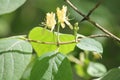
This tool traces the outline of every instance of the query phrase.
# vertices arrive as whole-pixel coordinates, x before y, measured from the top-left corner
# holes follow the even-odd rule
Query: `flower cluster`
[[[67,6],[63,6],[62,9],[58,8],[56,9],[57,13],[56,11],[57,16],[57,20],[58,18],[57,23],[61,25],[62,28],[65,28],[65,24],[67,24],[72,30],[73,28],[69,21],[68,22],[68,17],[66,16],[67,10]],[[47,13],[46,16],[46,23],[45,23],[47,27],[51,29],[52,32],[53,30],[54,29],[56,24],[55,13],[51,12],[52,13]]]
[[[46,26],[52,30],[53,30],[56,24],[55,15],[55,13],[51,12],[52,13],[47,13],[46,16]]]

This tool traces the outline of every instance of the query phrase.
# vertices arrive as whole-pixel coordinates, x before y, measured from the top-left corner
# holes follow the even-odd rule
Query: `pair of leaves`
[[[16,10],[18,8],[25,3],[26,0],[0,0],[0,15],[12,12]]]
[[[39,58],[38,59],[35,63],[31,72],[30,80],[72,80],[72,76],[71,67],[69,62],[67,58],[67,57],[60,53],[52,52],[48,53],[43,55]]]
[[[39,27],[35,27],[34,30],[33,28],[29,34],[29,39],[31,39],[44,42],[56,42],[56,39],[57,35],[53,35],[53,33],[46,29]],[[93,39],[89,38],[82,38],[78,44],[77,43],[77,47],[83,50],[91,51],[99,53],[102,53],[103,51],[102,45],[97,41]],[[56,45],[46,44],[41,44],[32,42],[32,45],[36,52],[37,52],[38,56],[41,56],[42,54],[47,52],[56,50]],[[66,54],[74,49],[75,45],[76,45],[75,43],[71,43],[71,44],[60,45],[60,47],[59,51]],[[63,42],[73,41],[74,40],[74,36],[69,34],[60,34],[60,41]]]
[[[56,39],[57,35],[55,34],[54,34],[48,30],[40,27],[35,27],[34,30],[33,28],[29,34],[29,39],[31,39],[44,42],[52,42],[56,43]],[[42,44],[31,42],[33,43],[31,43],[36,52],[38,56],[42,56],[41,55],[50,51],[55,51],[57,49],[56,45],[46,44]],[[60,45],[59,51],[66,54],[67,53],[72,50],[74,49],[75,43],[72,44]],[[74,40],[74,36],[66,34],[60,34],[59,37],[61,42],[65,42]]]
[[[27,42],[23,40],[19,39],[17,38],[19,37],[9,37],[11,38],[0,39],[0,80],[19,80],[21,77],[26,67],[30,61],[31,57],[32,49],[31,45]]]

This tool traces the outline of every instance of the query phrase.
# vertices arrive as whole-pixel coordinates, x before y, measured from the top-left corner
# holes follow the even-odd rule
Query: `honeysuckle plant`
[[[91,61],[93,66],[95,63],[95,68],[96,66],[98,69],[94,71],[100,70],[99,69],[97,65],[103,66],[102,67],[102,69],[100,69],[101,72],[100,75],[98,73],[97,78],[98,76],[102,76],[106,71],[106,69],[102,64],[93,62],[90,60],[89,56],[92,55],[94,59],[97,59],[101,58],[101,53],[103,52],[102,45],[97,41],[91,38],[86,37],[77,33],[77,32],[79,29],[78,23],[76,21],[76,23],[72,25],[69,21],[69,18],[67,16],[67,6],[63,5],[61,10],[58,6],[55,13],[51,12],[50,13],[46,13],[46,19],[44,28],[38,27],[34,28],[29,34],[29,38],[24,40],[30,41],[32,45],[38,56],[42,56],[43,54],[48,52],[50,51],[54,51],[55,54],[61,52],[61,53],[66,55],[63,55],[67,58],[72,62],[76,63],[75,67],[78,71],[80,67],[83,70],[83,72],[77,72],[77,74],[81,76],[81,77],[85,77],[86,75],[86,79],[88,79],[92,76],[93,76],[91,72],[87,69],[91,69],[91,66],[89,66],[91,63]],[[81,50],[83,50],[83,52],[79,54],[84,53],[84,56],[83,56],[78,59],[74,56],[68,53],[72,51],[74,52],[75,46],[79,48]],[[66,34],[60,33],[59,28],[62,27],[63,29],[67,26],[69,26],[69,29],[75,33],[73,34]],[[69,73],[67,74],[65,73],[66,76],[71,75],[71,71],[69,75]],[[54,29],[57,28],[57,29],[54,33]],[[57,72],[55,73],[56,75],[58,70],[54,70]],[[46,28],[46,27],[50,29],[50,31],[47,29]],[[83,68],[87,66],[87,68],[85,69]],[[55,78],[55,74],[54,76],[51,72],[51,76],[52,74]],[[34,74],[31,75],[35,76]],[[78,55],[79,53],[77,51]],[[42,79],[42,78],[43,77],[39,78]],[[89,72],[86,71],[88,70]],[[36,78],[31,78],[34,79]],[[68,80],[67,77],[66,79]],[[69,79],[70,80],[73,78]],[[79,67],[77,67],[78,65]],[[83,73],[84,72],[84,76]],[[39,36],[41,37],[38,37]],[[97,58],[96,57],[97,55]]]
[[[21,79],[25,80],[28,78],[31,80],[72,80],[72,72],[70,64],[70,61],[76,63],[75,65],[76,73],[82,77],[86,77],[86,79],[88,79],[94,76],[94,71],[98,72],[96,71],[100,70],[102,72],[100,73],[95,73],[96,74],[95,77],[99,77],[103,75],[106,71],[106,69],[102,64],[94,62],[91,61],[89,57],[91,55],[95,56],[94,55],[90,53],[95,53],[99,54],[103,52],[102,45],[97,41],[91,38],[86,37],[77,33],[77,32],[79,28],[78,23],[72,24],[74,25],[71,24],[67,15],[67,6],[63,5],[62,8],[57,7],[56,12],[57,13],[51,12],[46,13],[45,21],[44,23],[44,27],[36,27],[32,29],[28,35],[28,38],[23,36],[17,36],[4,39],[0,40],[0,44],[4,44],[5,43],[10,42],[8,45],[0,46],[0,50],[2,54],[0,55],[3,56],[8,55],[5,53],[10,51],[11,56],[18,57],[13,60],[16,62],[17,58],[23,58],[23,57],[21,53],[27,54],[23,56],[26,57],[28,57],[20,61],[27,61],[24,65],[29,67],[25,70],[26,67],[22,67],[25,69],[22,69],[18,66],[17,65],[16,67],[17,63],[14,63],[15,65],[15,69],[17,69],[21,72],[17,78],[11,77],[9,76],[11,72],[11,71],[6,74],[2,73],[0,74],[4,74],[1,78],[0,76],[0,80],[4,80],[6,78],[5,77],[10,80],[17,80],[21,78]],[[66,26],[69,26],[69,29],[75,34],[66,34],[60,33],[59,29],[61,26],[63,30]],[[32,50],[33,48],[35,52],[37,57],[32,58],[32,60],[30,64],[29,65],[30,58],[32,55]],[[73,53],[81,54],[79,55],[83,54],[84,55],[79,58],[78,58],[72,55]],[[77,52],[75,51],[75,47],[79,48],[77,49],[80,50],[84,50],[81,52]],[[92,70],[91,66],[93,66],[93,65],[97,68],[91,72]],[[19,74],[15,70],[13,74],[16,76]],[[10,64],[10,61],[8,61],[6,65],[7,66],[9,66],[8,64]],[[76,72],[80,69],[83,70],[82,72]],[[102,66],[102,69],[101,69],[96,65],[98,65]],[[29,76],[25,77],[27,73],[28,72],[29,72]],[[12,55],[14,52],[19,55]],[[4,68],[7,70],[9,70],[9,68],[5,67]],[[2,68],[2,67],[0,67],[0,73]],[[6,49],[4,50],[5,47],[9,47]],[[0,63],[0,64],[4,65],[4,63]],[[10,66],[10,67],[11,69],[14,67]],[[62,72],[60,71],[64,71],[64,73]],[[57,28],[57,30],[54,29]],[[69,53],[72,52],[72,54]],[[22,64],[23,63],[19,64],[22,65]],[[24,73],[24,74],[21,73],[25,72]]]
[[[50,12],[46,13],[45,21],[44,23],[44,27],[42,28],[41,26],[35,27],[31,30],[27,36],[26,35],[16,36],[5,38],[0,39],[0,80],[73,80],[71,65],[75,73],[84,80],[94,79],[99,78],[96,80],[113,80],[115,79],[114,78],[110,78],[107,76],[113,75],[115,76],[116,80],[118,80],[120,76],[117,76],[112,73],[120,73],[120,69],[114,69],[110,71],[105,75],[106,71],[107,71],[105,66],[97,61],[97,60],[102,58],[103,48],[100,42],[90,37],[94,37],[92,36],[87,36],[89,37],[79,34],[78,33],[79,27],[78,22],[71,24],[67,15],[67,6],[63,5],[62,8],[57,7],[56,12]],[[21,1],[18,6],[15,0],[12,5],[11,3],[10,6],[16,5],[15,6],[15,7],[9,10],[8,9],[10,8],[7,0],[7,9],[2,11],[4,12],[0,12],[0,16],[2,14],[9,13],[15,10],[25,2],[24,0],[18,0]],[[58,28],[62,27],[63,30],[66,26],[69,26],[69,29],[74,33],[72,34],[68,34],[60,33],[60,29]],[[94,9],[90,11],[89,15],[86,16],[82,14],[85,18],[81,21],[86,20],[87,20],[92,22],[92,24],[96,25],[99,27],[100,26],[96,24],[90,20],[89,16],[95,8]],[[111,34],[113,37],[119,41],[119,39],[115,36]],[[70,0],[66,0],[72,7],[73,5],[68,1]],[[3,0],[2,3],[6,4]],[[74,10],[78,11],[77,10],[76,7]],[[110,32],[106,32],[104,29],[104,32],[108,33]],[[72,65],[69,63],[74,63]],[[57,28],[57,30],[54,29]]]

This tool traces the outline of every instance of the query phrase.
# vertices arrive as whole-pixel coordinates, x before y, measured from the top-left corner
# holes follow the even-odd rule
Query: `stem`
[[[84,65],[83,62],[71,55],[67,57],[69,58],[68,59],[72,62],[73,62],[82,66]]]
[[[110,35],[108,36],[115,40],[119,42],[120,44],[120,38],[116,36],[107,30],[97,23],[89,19],[90,20],[86,20],[89,22],[102,31],[108,35]]]
[[[78,10],[69,0],[65,0],[77,13],[84,17],[86,17],[86,15],[85,15]]]
[[[77,43],[77,31],[79,30],[78,23],[75,23],[73,28],[75,40]]]
[[[91,38],[102,37],[106,37],[110,38],[110,36],[106,34],[96,34],[98,35],[94,35],[86,36]]]
[[[25,40],[31,42],[42,44],[44,44],[48,45],[46,44],[51,45],[58,45],[58,44],[60,45],[73,44],[81,41],[79,40],[86,37],[78,37],[78,39],[70,41],[62,42],[56,42],[58,43],[54,42],[47,42],[36,40],[26,38],[22,37],[20,37],[20,39]],[[108,37],[109,38],[111,36],[104,34],[96,34],[98,35],[94,35],[86,36],[91,38],[102,37]]]
[[[60,45],[59,42],[60,44],[59,34],[60,24],[58,22],[57,33],[57,45],[58,49]]]
[[[99,7],[103,0],[102,0],[98,1],[98,2],[88,13],[80,22],[81,22],[89,18],[89,17],[95,10],[96,9]]]
[[[35,40],[24,38],[24,40],[31,42],[42,44],[55,45],[59,45],[57,44],[61,45],[70,44],[76,43],[76,41],[74,39],[73,41],[61,42],[57,43],[59,42],[55,43],[57,42],[46,42]],[[23,38],[22,37],[22,39],[23,39]]]

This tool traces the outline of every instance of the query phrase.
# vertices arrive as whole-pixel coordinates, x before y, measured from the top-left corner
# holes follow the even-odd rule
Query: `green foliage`
[[[47,42],[52,42],[56,43],[56,40],[57,36],[58,35],[54,34],[48,30],[44,28],[38,27],[36,27],[32,29],[29,34],[29,39],[38,40],[38,41]],[[56,45],[46,44],[40,44],[32,42],[32,45],[36,52],[37,52],[38,56],[40,56],[45,53],[50,51],[54,51],[58,48],[57,47]],[[65,54],[66,54],[72,50],[74,49],[75,43],[71,43],[73,44],[60,45],[59,50],[61,52]],[[60,42],[65,42],[69,41],[74,40],[74,36],[67,34],[60,34],[59,39],[60,37]]]
[[[106,67],[102,64],[100,63],[91,61],[87,58],[85,58],[82,65],[78,64],[74,64],[76,65],[74,66],[77,74],[78,75],[85,79],[86,80],[90,79],[92,77],[100,77],[104,75],[107,71]],[[80,54],[82,54],[81,52]],[[82,57],[83,57],[83,56],[82,55]],[[82,61],[82,60],[81,59],[81,61]]]
[[[49,31],[43,28],[39,27],[36,27],[32,29],[29,34],[29,39],[37,40],[41,41],[50,42],[55,42],[55,40],[56,42],[55,37],[52,32]],[[34,42],[31,43],[36,52],[38,56],[42,56],[41,55],[50,51],[54,51],[56,49],[56,45],[43,44],[33,43]]]
[[[81,39],[79,43],[78,42],[77,47],[83,50],[97,52],[98,53],[102,53],[103,51],[102,45],[97,41],[93,39],[89,38],[85,38]]]
[[[25,3],[26,0],[0,0],[0,15],[1,15],[15,11],[15,10]]]
[[[75,45],[77,44],[75,43],[70,43],[72,44],[60,45],[60,47],[59,51],[65,54],[67,54],[71,51],[74,50]],[[74,36],[69,34],[60,34],[59,38],[60,36],[60,41],[63,42],[75,41],[74,40]]]
[[[30,80],[72,80],[72,76],[70,63],[69,62],[67,58],[67,57],[60,53],[52,52],[50,52],[46,54],[38,58],[38,59],[35,63],[31,72]]]
[[[86,65],[82,66],[77,64],[73,67],[75,67],[75,70],[77,75],[83,77],[81,78],[85,78],[82,80],[86,80],[90,78],[90,76],[87,72],[87,66]]]
[[[119,68],[114,68],[116,69],[112,69],[109,71],[102,77],[98,79],[95,80],[119,80],[120,78],[120,74],[119,76],[120,70]]]
[[[31,45],[27,42],[23,40],[19,39],[17,38],[19,37],[9,37],[11,38],[0,39],[0,45],[1,43],[0,48],[0,80],[19,80],[21,77],[23,73],[31,58],[32,49]]]
[[[0,80],[73,80],[73,75],[77,76],[72,72],[71,66],[73,66],[73,72],[77,73],[77,74],[81,79],[82,80],[92,80],[90,79],[99,80],[119,80],[120,78],[119,73],[120,75],[120,69],[118,68],[112,69],[107,72],[107,71],[106,67],[102,64],[98,62],[98,60],[102,55],[98,53],[103,53],[103,47],[100,42],[99,42],[94,39],[83,36],[77,36],[79,31],[80,32],[87,33],[87,34],[92,33],[101,33],[101,32],[87,28],[86,27],[87,31],[84,31],[86,25],[87,27],[92,26],[87,23],[83,23],[79,26],[78,24],[74,25],[71,24],[67,15],[66,16],[67,7],[64,6],[64,9],[58,9],[57,13],[52,13],[57,15],[54,15],[48,14],[48,19],[44,24],[44,28],[40,27],[36,27],[32,29],[28,35],[28,39],[26,36],[16,36],[5,38],[0,39]],[[0,36],[3,35],[9,34],[10,29],[9,28],[10,25],[17,24],[13,29],[17,32],[18,27],[17,26],[21,26],[19,22],[22,20],[24,24],[30,23],[35,20],[33,19],[37,17],[36,15],[38,11],[34,10],[35,4],[37,5],[36,7],[42,9],[43,13],[47,11],[52,11],[50,10],[56,11],[56,7],[60,5],[62,5],[63,1],[57,0],[50,1],[44,0],[32,0],[28,1],[29,9],[26,9],[26,7],[23,7],[23,11],[19,10],[18,9],[18,13],[10,15],[9,14],[7,18],[5,14],[7,14],[12,12],[21,7],[27,0],[0,0],[0,15],[2,15],[0,20]],[[110,24],[114,23],[113,19],[106,8],[102,6],[96,10],[94,14],[90,15],[90,19],[95,21],[106,26],[113,26]],[[94,4],[94,0],[93,1],[85,0],[81,0],[81,2],[73,1],[70,2],[75,3],[78,8],[79,9],[85,13],[90,12],[91,9]],[[70,8],[71,15],[74,16],[75,20],[79,20],[82,18],[72,10]],[[64,31],[65,29],[65,33],[74,33],[73,35],[60,33],[61,31],[59,24],[63,26],[65,25]],[[69,30],[67,26],[66,28],[66,23],[69,27],[73,27],[74,29],[69,32]],[[12,22],[12,17],[13,17],[17,18]],[[54,30],[53,32],[46,28],[50,28]],[[60,18],[62,19],[60,20],[59,21],[58,15],[58,13]],[[75,64],[70,64],[70,61],[74,63]],[[82,30],[81,26],[85,26]],[[46,5],[45,6],[46,2],[50,3]],[[24,14],[24,11],[25,11],[27,15]],[[105,16],[104,18],[104,14],[108,14]],[[34,20],[30,20],[29,22],[29,18]],[[31,52],[33,51],[33,48],[35,52]],[[31,12],[26,12],[26,11],[30,11]],[[54,27],[53,24],[53,20],[54,22]],[[110,48],[107,49],[110,51]],[[25,19],[23,15],[25,15]],[[54,17],[55,17],[55,21],[54,21]],[[48,20],[48,24],[46,23]],[[87,3],[87,6],[83,6],[86,5]],[[30,25],[33,26],[34,24]]]
[[[94,77],[99,77],[103,76],[106,72],[107,71],[105,66],[103,64],[92,62],[90,62],[90,63],[87,70],[88,74]]]

